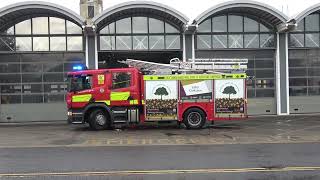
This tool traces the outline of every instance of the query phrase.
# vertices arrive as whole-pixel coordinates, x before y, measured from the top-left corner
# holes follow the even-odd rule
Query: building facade
[[[320,109],[317,105],[320,99],[320,4],[310,7],[295,17],[290,18],[274,8],[265,4],[253,1],[241,0],[224,3],[211,7],[193,20],[171,7],[150,1],[146,2],[135,1],[119,4],[100,12],[102,5],[101,1],[90,1],[89,6],[85,6],[85,0],[80,3],[84,18],[68,9],[55,4],[44,2],[27,2],[14,4],[0,9],[0,122],[48,121],[55,120],[66,120],[65,96],[67,88],[65,81],[66,72],[71,71],[73,66],[79,64],[85,64],[90,68],[100,68],[119,67],[117,61],[130,58],[163,63],[168,63],[170,59],[177,57],[184,60],[196,58],[247,58],[249,61],[247,74],[252,77],[248,82],[248,115],[283,115],[299,113],[319,113]],[[296,24],[296,28],[290,28]]]

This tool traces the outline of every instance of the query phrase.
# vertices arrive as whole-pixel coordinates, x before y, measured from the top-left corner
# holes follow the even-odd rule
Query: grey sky
[[[184,14],[192,20],[198,15],[207,9],[219,3],[226,2],[226,0],[188,0],[153,0],[153,1],[167,5],[172,7],[176,9]],[[320,3],[320,0],[255,0],[261,2],[262,2],[274,7],[283,12],[290,17],[291,17],[309,7],[315,4]],[[79,0],[42,0],[45,1],[55,3],[66,7],[74,11],[79,14]],[[129,0],[104,0],[104,9],[108,8],[112,6],[123,2],[127,2]],[[27,0],[1,0],[0,8],[14,3],[26,1]]]

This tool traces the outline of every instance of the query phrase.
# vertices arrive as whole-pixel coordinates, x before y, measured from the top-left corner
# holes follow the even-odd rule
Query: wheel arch
[[[182,117],[181,117],[183,121],[183,117],[184,118],[187,111],[193,108],[195,108],[201,110],[205,115],[206,121],[208,118],[208,117],[207,113],[204,109],[203,107],[194,105],[194,106],[187,107],[187,108],[183,110]]]
[[[83,117],[84,121],[87,122],[88,118],[88,117],[93,110],[99,109],[103,110],[109,117],[112,124],[113,120],[113,115],[110,109],[106,104],[102,103],[92,103],[88,105],[87,105],[84,110]]]

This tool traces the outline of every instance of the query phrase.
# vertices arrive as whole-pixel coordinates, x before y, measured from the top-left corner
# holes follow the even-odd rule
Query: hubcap
[[[191,124],[193,126],[198,126],[201,122],[202,118],[200,113],[196,112],[191,112],[190,114],[189,112],[187,119],[190,125]]]
[[[102,114],[98,114],[96,117],[96,121],[98,125],[103,126],[106,124],[106,117]]]

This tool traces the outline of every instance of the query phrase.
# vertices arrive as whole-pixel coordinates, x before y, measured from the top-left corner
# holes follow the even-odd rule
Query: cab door
[[[135,105],[138,103],[137,94],[137,83],[135,78],[135,73],[132,69],[128,68],[128,69],[125,68],[117,70],[117,69],[111,71],[111,79],[112,79],[110,87],[110,98],[111,106],[128,106]]]

